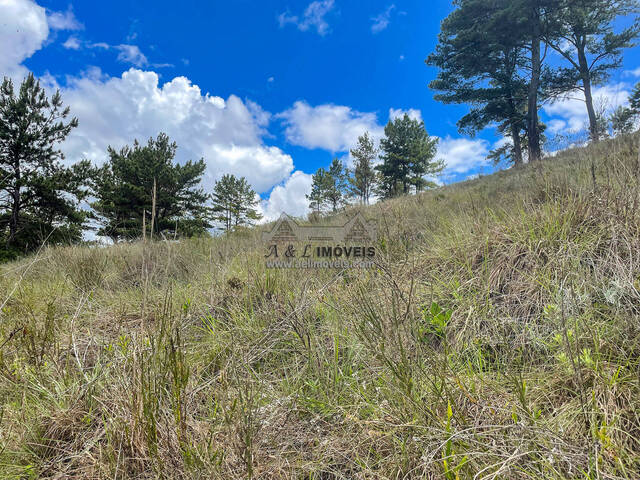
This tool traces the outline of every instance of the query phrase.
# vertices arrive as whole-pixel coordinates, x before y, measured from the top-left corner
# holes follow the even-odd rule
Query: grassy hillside
[[[361,209],[367,218],[378,221],[378,268],[370,271],[266,270],[258,230],[224,238],[93,248],[44,249],[36,256],[0,268],[0,478],[211,478],[380,479],[384,478],[483,479],[640,479],[640,169],[637,137],[627,137],[567,152],[538,166],[509,171]]]

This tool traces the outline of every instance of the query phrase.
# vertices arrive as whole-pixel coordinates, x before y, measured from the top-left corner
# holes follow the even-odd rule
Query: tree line
[[[435,185],[433,178],[445,168],[443,162],[436,159],[438,139],[429,136],[422,121],[410,118],[407,113],[400,117],[389,121],[384,130],[384,135],[378,148],[368,131],[359,137],[356,147],[350,151],[353,162],[353,168],[347,168],[338,158],[334,158],[328,169],[321,168],[312,176],[312,191],[307,197],[311,211],[318,214],[329,211],[334,212],[355,200],[367,205],[373,197],[386,199],[421,191]]]
[[[621,67],[623,50],[632,46],[640,31],[638,22],[618,32],[613,30],[617,19],[638,12],[636,0],[455,0],[455,9],[442,23],[436,50],[425,60],[428,65],[438,68],[437,78],[430,83],[430,87],[438,92],[435,98],[443,102],[472,105],[471,111],[458,122],[459,131],[472,135],[494,124],[502,134],[510,139],[510,144],[491,153],[496,161],[504,159],[518,166],[526,160],[534,162],[541,159],[545,126],[538,117],[541,104],[575,92],[583,96],[589,123],[589,138],[596,142],[607,135],[607,125],[617,132],[630,130],[634,124],[634,107],[618,109],[609,119],[599,110],[593,98],[593,87],[607,82],[613,70]]]
[[[100,167],[94,167],[87,159],[68,166],[64,163],[64,153],[57,147],[78,125],[78,120],[70,115],[70,108],[64,106],[58,90],[50,99],[31,73],[16,92],[11,79],[5,78],[0,88],[0,260],[10,259],[35,250],[45,243],[55,244],[80,242],[90,223],[97,224],[96,233],[115,242],[143,237],[172,238],[202,234],[216,224],[226,231],[250,224],[262,218],[257,209],[259,199],[245,178],[226,175],[216,182],[211,193],[206,192],[199,186],[205,170],[205,160],[189,161],[181,165],[174,162],[177,146],[164,132],[142,144],[137,141],[118,150],[108,147],[108,161]]]

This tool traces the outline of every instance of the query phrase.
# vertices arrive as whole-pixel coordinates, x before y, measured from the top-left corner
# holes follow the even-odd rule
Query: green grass
[[[637,136],[629,136],[566,152],[542,163],[360,209],[379,226],[378,267],[372,271],[266,270],[258,229],[222,238],[117,245],[107,248],[45,248],[37,255],[0,267],[0,479],[49,478],[222,478],[368,479],[372,478],[495,479],[638,479],[640,475],[640,171]]]

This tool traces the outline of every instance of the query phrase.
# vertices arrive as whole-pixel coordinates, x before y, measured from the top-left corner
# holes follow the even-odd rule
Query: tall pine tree
[[[177,146],[166,134],[160,133],[156,139],[151,138],[146,145],[142,145],[135,140],[133,147],[126,146],[118,151],[109,147],[109,161],[95,173],[93,184],[94,194],[97,199],[92,205],[102,221],[102,226],[97,234],[109,237],[114,241],[135,239],[141,236],[143,231],[143,216],[148,233],[153,222],[153,233],[158,236],[165,232],[171,235],[179,235],[188,236],[202,233],[211,226],[207,220],[208,210],[205,204],[208,197],[199,185],[205,169],[204,159],[195,162],[189,161],[182,165],[174,164]],[[155,190],[155,203],[153,196]]]
[[[617,33],[614,32],[614,23],[617,18],[630,14],[636,8],[636,2],[631,0],[560,0],[559,16],[555,20],[558,26],[546,42],[567,61],[570,67],[559,69],[552,80],[552,85],[558,94],[579,90],[583,92],[589,120],[590,137],[595,141],[600,140],[601,132],[593,98],[593,86],[603,83],[609,79],[611,70],[619,68],[622,63],[622,50],[634,46],[633,39],[638,36],[640,29],[637,23]]]
[[[40,84],[30,73],[16,94],[12,81],[5,77],[0,90],[0,235],[5,248],[4,256],[10,257],[36,249],[45,241],[55,243],[81,241],[86,213],[79,208],[80,202],[87,197],[86,179],[91,170],[89,162],[84,161],[69,167],[63,165],[64,154],[57,147],[79,123],[76,118],[69,119],[70,109],[64,106],[58,90],[49,100]]]
[[[437,77],[429,87],[440,92],[434,97],[441,102],[471,105],[471,111],[458,122],[459,131],[473,135],[490,125],[496,124],[499,131],[511,139],[511,144],[505,148],[516,166],[523,162],[522,144],[527,130],[527,116],[528,84],[522,70],[529,64],[521,36],[527,22],[511,17],[510,1],[464,0],[457,3],[457,8],[443,21],[436,51],[429,56],[426,63],[439,69]]]
[[[410,193],[412,186],[417,192],[429,185],[425,177],[434,175],[442,171],[444,164],[434,160],[437,150],[438,139],[431,138],[425,129],[424,122],[410,118],[407,113],[402,116],[390,121],[385,128],[385,137],[381,140],[382,164],[375,167],[380,177],[378,192],[384,199]]]
[[[328,177],[326,180],[326,190],[325,194],[327,200],[331,206],[333,212],[337,212],[339,208],[345,205],[347,200],[348,180],[347,173],[342,162],[338,158],[334,158],[328,170]]]
[[[362,203],[369,204],[369,200],[373,190],[376,176],[373,164],[378,154],[378,150],[375,145],[368,132],[359,137],[357,147],[351,150],[351,154],[354,159],[355,164],[352,177],[350,179],[352,193],[359,198]]]
[[[312,180],[311,193],[305,196],[309,202],[309,207],[315,214],[319,214],[323,213],[328,203],[327,192],[331,185],[331,178],[328,172],[324,168],[320,168],[312,176]]]
[[[508,1],[500,0],[504,8],[502,18],[504,23],[501,27],[507,29],[516,41],[527,51],[528,61],[524,68],[527,78],[526,143],[529,162],[535,162],[542,159],[542,149],[544,125],[540,121],[539,110],[541,102],[546,98],[544,79],[546,68],[544,63],[547,57],[548,49],[543,47],[544,42],[557,37],[559,26],[557,19],[561,6],[558,0],[512,0]],[[487,0],[487,4],[493,4],[492,0]]]
[[[244,176],[240,178],[230,174],[226,174],[218,181],[215,184],[212,195],[214,220],[222,224],[225,231],[230,231],[240,226],[250,225],[262,218],[262,215],[257,212],[258,197]]]

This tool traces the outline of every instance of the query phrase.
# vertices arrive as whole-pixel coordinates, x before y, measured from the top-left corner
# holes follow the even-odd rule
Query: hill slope
[[[640,478],[640,237],[638,136],[632,136],[566,152],[537,166],[510,171],[361,209],[366,217],[378,222],[378,268],[368,271],[266,270],[258,230],[225,238],[123,245],[103,249],[77,248],[46,249],[33,257],[2,267],[0,341],[0,478],[558,478]]]

